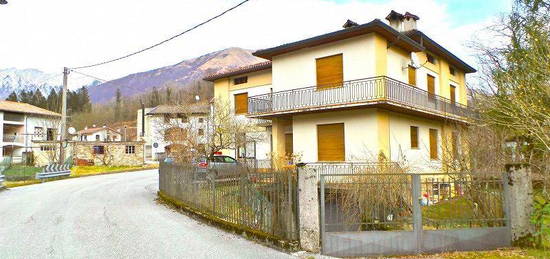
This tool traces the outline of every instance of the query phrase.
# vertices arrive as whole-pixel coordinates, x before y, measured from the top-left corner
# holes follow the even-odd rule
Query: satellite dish
[[[411,66],[412,66],[418,69],[419,68],[420,68],[418,57],[416,54],[417,53],[412,52],[411,55]]]
[[[68,129],[68,133],[71,134],[75,134],[76,133],[76,129],[73,127],[69,127]]]

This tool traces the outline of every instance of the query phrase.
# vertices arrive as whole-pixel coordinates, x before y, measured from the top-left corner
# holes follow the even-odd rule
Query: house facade
[[[181,129],[189,130],[192,135],[196,137],[199,144],[206,145],[207,141],[206,139],[208,127],[208,119],[210,108],[208,105],[162,105],[152,108],[146,108],[138,110],[137,117],[137,125],[138,139],[145,142],[145,161],[154,161],[169,153],[174,150],[175,141],[171,140],[168,136]]]
[[[2,140],[0,154],[3,158],[11,158],[14,163],[24,162],[25,158],[31,156],[32,152],[40,149],[40,147],[34,144],[33,141],[50,140],[54,140],[59,138],[57,132],[59,132],[61,115],[57,113],[28,104],[24,103],[8,101],[0,101],[0,132]]]
[[[377,19],[362,25],[349,21],[344,25],[344,29],[276,47],[256,51],[253,55],[266,59],[270,69],[232,74],[226,78],[206,77],[214,80],[215,98],[235,103],[235,110],[245,110],[248,118],[270,120],[271,151],[275,154],[294,154],[300,162],[384,161],[401,162],[419,172],[439,170],[447,153],[457,152],[460,148],[460,128],[468,123],[467,97],[465,75],[476,70],[467,64],[416,28],[418,17],[409,13],[401,14],[393,11],[386,17],[388,24]],[[243,81],[242,76],[247,76],[246,84],[235,84]],[[240,101],[246,92],[247,103]]]
[[[102,127],[95,127],[87,128],[87,127],[82,130],[77,132],[77,141],[123,141],[123,135],[122,133],[111,128],[106,126]]]

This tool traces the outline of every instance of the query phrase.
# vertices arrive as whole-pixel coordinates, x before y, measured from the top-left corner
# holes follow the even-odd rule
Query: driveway
[[[287,258],[291,256],[201,223],[155,202],[158,185],[158,170],[148,170],[137,172],[78,178],[20,187],[0,192],[0,258]]]

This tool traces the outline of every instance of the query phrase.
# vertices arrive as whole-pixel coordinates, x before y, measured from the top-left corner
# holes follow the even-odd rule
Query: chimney
[[[417,29],[416,21],[419,20],[419,17],[415,15],[408,12],[407,11],[404,15],[393,10],[387,15],[386,20],[390,21],[389,22],[391,27],[395,29],[400,32],[408,31]]]
[[[353,21],[348,19],[342,27],[346,29],[349,28],[354,27],[359,25],[359,24]]]

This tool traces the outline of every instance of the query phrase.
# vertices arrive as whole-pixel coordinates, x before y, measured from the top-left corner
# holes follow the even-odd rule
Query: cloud
[[[126,0],[107,0],[85,1],[63,0],[53,1],[30,0],[26,1],[10,1],[8,5],[0,7],[0,38],[0,67],[32,67],[51,72],[61,72],[63,66],[79,66],[117,57],[150,45],[186,29],[235,4],[240,0],[173,1],[169,0],[146,1]],[[434,0],[417,1],[393,0],[386,3],[373,3],[354,1],[342,3],[320,0],[253,0],[216,21],[167,44],[136,57],[112,64],[83,71],[109,80],[133,73],[173,64],[185,59],[232,46],[254,49],[270,47],[340,29],[347,18],[363,24],[377,18],[382,19],[393,9],[400,12],[408,11],[420,16],[419,29],[462,58],[475,66],[475,60],[469,56],[469,51],[463,44],[471,38],[473,32],[483,27],[488,21],[452,27],[447,5]]]

